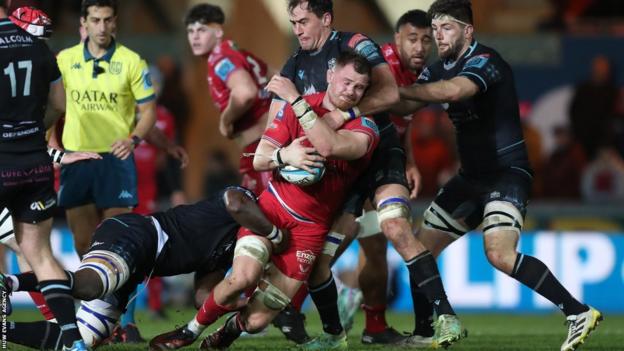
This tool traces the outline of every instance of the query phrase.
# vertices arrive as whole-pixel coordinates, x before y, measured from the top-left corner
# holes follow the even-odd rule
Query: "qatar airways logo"
[[[114,92],[105,92],[97,90],[71,90],[70,95],[72,101],[84,111],[92,112],[95,111],[117,111],[118,98],[118,94]]]

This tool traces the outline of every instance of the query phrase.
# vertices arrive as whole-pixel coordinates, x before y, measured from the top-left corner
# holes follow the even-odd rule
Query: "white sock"
[[[200,335],[203,332],[207,326],[202,324],[197,321],[196,317],[194,317],[187,325],[187,329],[193,333],[196,336]]]

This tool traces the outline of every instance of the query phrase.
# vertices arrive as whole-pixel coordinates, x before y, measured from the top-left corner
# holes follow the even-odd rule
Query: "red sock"
[[[37,308],[47,321],[54,319],[55,317],[54,315],[47,305],[45,299],[41,293],[39,292],[28,292],[28,293],[35,304]]]
[[[149,279],[148,286],[148,303],[150,310],[157,312],[162,309],[162,301],[161,297],[163,289],[163,282],[161,277],[154,277]]]
[[[199,323],[203,325],[209,325],[213,323],[222,316],[232,310],[224,306],[219,305],[215,302],[213,293],[211,292],[202,305],[197,314],[196,318]]]
[[[386,306],[385,304],[370,306],[362,304],[362,307],[365,312],[366,319],[366,323],[365,330],[370,333],[376,333],[383,332],[387,328],[387,324],[385,318],[385,314]]]
[[[302,285],[295,295],[291,300],[291,304],[295,310],[300,311],[303,303],[308,295],[308,288],[307,284],[302,284]]]

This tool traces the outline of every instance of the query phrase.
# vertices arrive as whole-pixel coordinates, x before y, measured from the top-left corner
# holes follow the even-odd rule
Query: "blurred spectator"
[[[235,168],[229,160],[226,152],[220,149],[218,149],[210,152],[207,159],[206,173],[204,187],[204,194],[206,198],[217,193],[224,188],[228,186],[240,184],[240,176],[237,168]]]
[[[594,159],[598,150],[605,146],[611,146],[613,142],[613,130],[616,102],[618,91],[614,82],[614,76],[612,66],[608,58],[604,56],[597,56],[592,60],[590,79],[581,83],[577,87],[571,103],[569,111],[572,134],[581,144],[590,160]]]
[[[612,203],[616,202],[620,203],[624,202],[624,162],[614,149],[608,148],[603,148],[598,152],[596,157],[587,167],[582,176],[582,194],[585,201],[592,203]]]
[[[553,134],[555,141],[555,149],[545,164],[543,170],[543,196],[548,198],[569,199],[580,199],[580,188],[581,176],[586,164],[586,158],[585,153],[579,143],[574,141],[568,128],[563,126],[558,126],[553,129]]]
[[[158,104],[166,108],[175,116],[177,129],[177,134],[176,138],[182,146],[185,144],[185,133],[188,122],[189,111],[188,107],[189,103],[187,95],[182,83],[182,73],[179,64],[170,56],[165,55],[157,58],[157,66],[163,77],[163,84],[161,93],[157,99]]]
[[[546,30],[565,30],[578,22],[583,18],[615,18],[624,16],[624,2],[621,0],[550,0],[551,10],[550,16],[538,25],[539,29]]]
[[[448,144],[441,134],[442,129],[439,121],[449,120],[442,115],[444,112],[431,108],[422,109],[415,114],[411,125],[412,149],[415,162],[421,174],[421,190],[418,197],[434,197],[439,188],[450,176],[455,169],[455,164],[453,154]]]

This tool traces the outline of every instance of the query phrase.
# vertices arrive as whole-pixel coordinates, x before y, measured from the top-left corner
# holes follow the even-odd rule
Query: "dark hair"
[[[436,0],[430,7],[428,11],[428,16],[432,19],[437,15],[448,15],[453,17],[461,21],[466,23],[473,24],[473,14],[470,0]]]
[[[363,56],[352,50],[345,50],[339,54],[339,55],[336,59],[335,67],[343,67],[349,64],[353,64],[355,71],[360,74],[364,74],[371,77],[372,73],[372,66],[367,59]]]
[[[117,15],[117,1],[115,0],[83,0],[81,6],[81,17],[86,18],[88,15],[88,11],[89,7],[95,6],[98,7],[109,7],[113,9],[113,15]]]
[[[185,18],[184,23],[187,26],[193,23],[198,22],[202,24],[207,24],[214,23],[223,24],[225,20],[225,16],[222,10],[219,6],[203,3],[194,6],[189,10]]]
[[[426,12],[420,10],[414,9],[416,10],[411,10],[403,14],[398,20],[395,27],[395,32],[399,32],[399,30],[402,26],[406,24],[410,24],[417,28],[431,28],[431,20],[428,16]]]
[[[304,3],[307,3],[307,9],[315,14],[320,19],[325,13],[330,13],[333,20],[333,4],[332,0],[288,0],[288,12],[290,13],[298,6]]]

